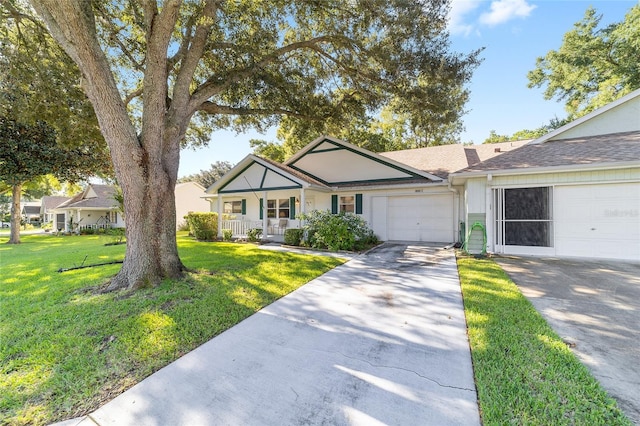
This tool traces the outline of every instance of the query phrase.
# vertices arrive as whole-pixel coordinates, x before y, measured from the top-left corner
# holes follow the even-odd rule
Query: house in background
[[[42,217],[43,223],[52,223],[55,217],[54,209],[61,204],[69,200],[71,197],[61,196],[44,196],[41,201],[40,212],[40,216]]]
[[[51,210],[54,215],[53,226],[54,230],[69,232],[73,232],[80,229],[91,228],[95,229],[100,228],[117,228],[125,226],[123,217],[119,210],[119,203],[114,199],[115,191],[115,187],[108,185],[94,184],[90,184],[81,192]]]
[[[176,214],[176,227],[179,228],[184,222],[184,216],[191,212],[206,212],[210,211],[210,204],[204,197],[206,194],[203,186],[196,182],[176,183],[175,192]]]
[[[448,243],[468,240],[470,229],[481,230],[479,242],[470,241],[469,249],[480,251],[484,246],[489,252],[519,254],[640,260],[640,89],[536,140],[474,146],[451,145],[377,154],[331,137],[319,137],[282,165],[250,154],[206,191],[213,211],[237,214],[236,220],[224,222],[219,230],[229,227],[239,236],[251,227],[261,227],[265,235],[274,234],[283,228],[300,226],[297,215],[314,209],[355,213],[365,219],[381,240],[423,241]]]
[[[41,221],[40,210],[41,200],[35,201],[25,201],[21,202],[21,216],[25,223],[34,224],[32,223],[39,224]]]
[[[115,187],[109,185],[91,184],[81,192],[72,197],[65,200],[54,208],[48,210],[53,219],[53,230],[71,232],[87,228],[97,229],[102,228],[118,228],[125,227],[125,219],[121,213],[119,203],[114,199]],[[204,188],[194,181],[176,185],[175,193],[176,201],[176,221],[178,226],[185,214],[194,211],[209,211],[209,202],[201,198],[205,195]]]

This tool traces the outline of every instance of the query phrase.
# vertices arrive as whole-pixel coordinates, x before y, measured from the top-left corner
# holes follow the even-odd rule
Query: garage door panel
[[[447,194],[437,195],[407,196],[388,197],[388,240],[394,240],[445,242],[451,242],[453,235],[453,197]]]
[[[563,256],[578,256],[602,258],[614,258],[628,260],[640,260],[640,184],[634,183],[617,184],[588,185],[574,186],[560,186],[555,188],[555,237],[556,254]]]

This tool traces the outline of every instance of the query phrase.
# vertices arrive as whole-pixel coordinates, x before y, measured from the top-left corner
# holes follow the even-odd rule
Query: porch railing
[[[262,221],[256,221],[234,220],[223,220],[221,225],[221,229],[230,229],[232,232],[232,236],[235,237],[246,236],[249,229],[258,228],[262,229],[263,224]]]

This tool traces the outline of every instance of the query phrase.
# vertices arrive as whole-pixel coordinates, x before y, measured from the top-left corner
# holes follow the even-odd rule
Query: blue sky
[[[555,117],[565,118],[563,105],[553,100],[545,101],[542,94],[543,89],[527,89],[527,72],[535,67],[536,58],[544,55],[550,50],[559,48],[564,34],[572,28],[574,23],[582,19],[587,8],[592,5],[603,17],[600,25],[623,21],[625,14],[640,0],[606,0],[592,1],[570,0],[453,0],[449,29],[451,34],[452,49],[459,52],[468,52],[485,46],[482,55],[484,61],[476,70],[470,83],[471,97],[466,107],[469,111],[463,118],[466,129],[461,135],[461,142],[481,143],[493,129],[500,134],[511,134],[519,130],[537,128]],[[252,132],[237,135],[233,132],[221,131],[213,133],[209,147],[196,150],[182,150],[179,176],[189,175],[207,169],[216,161],[228,161],[235,164],[251,152],[248,141],[255,138],[275,140],[275,128],[263,135]]]

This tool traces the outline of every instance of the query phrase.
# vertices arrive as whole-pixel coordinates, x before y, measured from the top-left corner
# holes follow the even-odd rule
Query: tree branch
[[[341,36],[325,36],[327,35],[289,44],[278,49],[267,55],[259,61],[246,68],[233,73],[222,82],[210,78],[197,88],[192,95],[189,109],[194,112],[200,109],[200,105],[204,103],[213,96],[220,93],[239,81],[252,75],[258,70],[275,61],[286,54],[293,51],[309,48],[313,48],[322,43],[342,39],[351,43],[351,40]]]
[[[233,107],[224,105],[220,105],[210,102],[205,102],[196,110],[212,114],[239,115],[239,116],[254,115],[286,115],[299,118],[303,118],[308,120],[317,121],[321,120],[324,118],[300,113],[290,110],[282,108],[265,109],[260,108]]]

